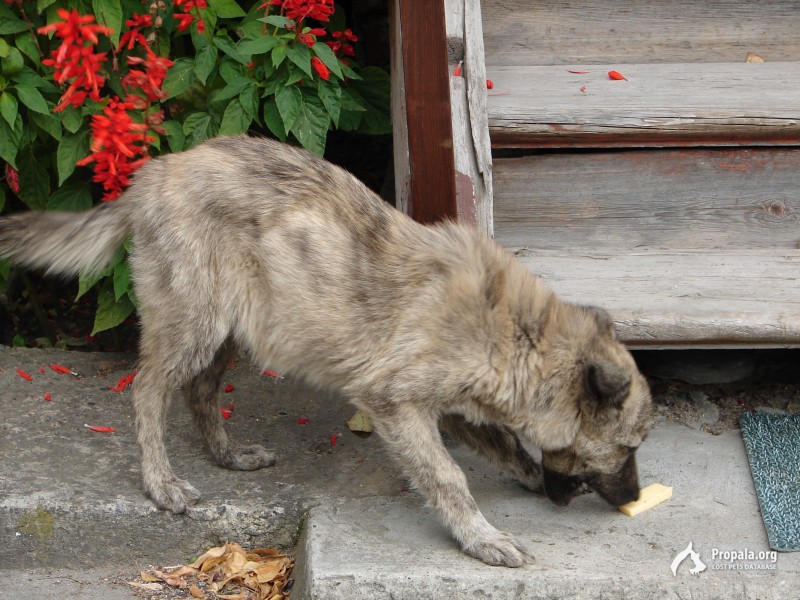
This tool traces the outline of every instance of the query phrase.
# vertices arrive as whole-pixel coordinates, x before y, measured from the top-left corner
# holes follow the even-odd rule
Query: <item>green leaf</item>
[[[101,331],[108,330],[122,323],[134,310],[134,306],[126,294],[118,300],[116,299],[113,282],[107,282],[102,286],[98,296],[98,306],[93,329],[90,335],[95,335]]]
[[[75,133],[83,126],[83,118],[79,110],[70,105],[60,112],[62,125],[71,133]]]
[[[318,86],[318,93],[319,97],[326,109],[334,125],[338,127],[341,110],[342,100],[342,92],[341,87],[336,81],[325,81],[320,78]]]
[[[185,142],[185,136],[183,126],[178,122],[174,120],[164,122],[163,127],[166,133],[168,143],[172,152],[179,152],[183,150]]]
[[[81,273],[79,276],[79,288],[75,299],[76,301],[86,294],[90,290],[105,276],[101,273],[88,275],[90,274]]]
[[[287,52],[287,46],[284,44],[280,44],[275,47],[272,51],[271,56],[273,66],[277,68],[283,63],[286,58]]]
[[[30,147],[27,151],[21,152],[18,159],[20,186],[20,191],[18,195],[31,210],[44,210],[50,192],[49,185],[50,179],[47,171],[42,163],[41,157],[36,155]]]
[[[27,24],[16,16],[5,4],[0,7],[0,35],[13,34],[28,30]]]
[[[114,47],[118,48],[123,21],[121,4],[120,0],[92,0],[93,13],[98,23],[107,27],[111,30],[110,38]]]
[[[329,116],[322,102],[316,95],[303,93],[301,109],[290,131],[304,147],[320,156],[324,153],[330,121]]]
[[[31,110],[44,115],[49,115],[50,111],[44,98],[40,92],[34,87],[23,84],[17,84],[15,88],[20,101]]]
[[[246,77],[237,77],[231,81],[223,88],[214,92],[213,97],[214,102],[230,99],[239,95],[249,86],[253,84],[252,80]]]
[[[71,183],[63,186],[51,194],[47,202],[47,210],[68,211],[73,211],[75,212],[89,210],[93,205],[90,181],[81,181],[83,182]]]
[[[0,38],[0,58],[4,58],[9,56],[11,49],[11,47],[4,39]]]
[[[233,0],[208,0],[208,4],[213,8],[219,17],[224,18],[238,18],[246,16],[246,12]]]
[[[219,135],[239,135],[245,133],[248,129],[252,121],[252,119],[244,110],[239,100],[233,100],[228,105],[223,116],[219,131]]]
[[[258,21],[264,22],[269,24],[275,26],[286,29],[289,25],[295,22],[283,16],[277,15],[270,15],[263,18],[258,19]]]
[[[44,79],[38,74],[28,67],[24,67],[19,73],[14,74],[11,78],[15,83],[20,84],[28,85],[49,94],[60,95],[62,91],[52,83]]]
[[[28,115],[32,122],[33,122],[52,137],[58,141],[62,140],[62,127],[61,122],[58,117],[51,113],[46,115],[33,112]]]
[[[241,64],[246,64],[249,62],[249,58],[243,55],[238,51],[236,46],[227,35],[223,35],[214,37],[213,42],[216,47],[228,56]]]
[[[183,127],[183,131],[186,137],[185,149],[191,148],[201,143],[212,136],[212,120],[211,115],[205,112],[197,112],[190,115],[184,122]]]
[[[131,285],[131,279],[128,261],[126,260],[121,262],[114,268],[113,281],[115,300],[118,301],[127,293]]]
[[[296,120],[302,106],[302,95],[298,87],[293,85],[286,87],[280,87],[276,90],[275,99],[277,107],[286,131],[290,131]]]
[[[77,162],[89,155],[89,130],[83,130],[76,134],[68,135],[63,136],[61,141],[58,146],[56,159],[58,175],[58,185],[61,186],[66,179],[73,173]]]
[[[13,127],[18,113],[18,103],[16,98],[11,94],[5,91],[0,97],[0,113],[9,126]]]
[[[278,43],[278,39],[270,35],[264,35],[254,39],[244,39],[237,44],[237,50],[244,55],[258,55],[266,53],[272,50]]]
[[[287,46],[286,51],[289,60],[302,70],[308,77],[313,78],[313,73],[311,65],[311,50],[304,44],[295,43]]]
[[[198,50],[195,61],[195,73],[199,81],[204,85],[216,66],[218,55],[218,51],[216,47],[208,45]]]
[[[169,99],[179,95],[186,91],[191,85],[195,78],[195,61],[191,58],[180,58],[175,60],[173,66],[168,69],[166,77],[161,89],[167,94],[165,98]]]
[[[22,71],[24,64],[24,58],[21,52],[16,47],[10,47],[8,56],[0,59],[0,71],[6,76],[12,76]]]
[[[258,88],[254,83],[243,90],[239,97],[242,106],[246,113],[254,120],[259,121],[259,112],[260,100],[258,90]]]
[[[377,67],[366,67],[359,72],[363,79],[349,82],[350,93],[359,100],[361,104],[366,110],[358,131],[361,133],[373,135],[390,133],[392,129],[390,103],[389,76],[384,70]]]
[[[219,71],[220,75],[225,82],[229,83],[235,79],[242,76],[242,65],[226,56],[220,63]]]
[[[0,157],[16,169],[17,167],[16,157],[18,153],[19,147],[23,132],[22,116],[18,114],[12,127],[4,119],[0,119]]]
[[[39,14],[43,13],[46,9],[58,0],[37,0],[37,11]]]
[[[40,55],[34,38],[28,31],[17,34],[14,41],[16,46],[20,51],[31,59],[37,66],[42,57]]]
[[[335,55],[329,46],[323,43],[315,43],[312,50],[325,66],[340,79],[343,79],[343,75],[339,60]]]
[[[270,100],[265,103],[263,113],[265,123],[271,132],[281,141],[285,141],[287,137],[287,134],[284,123],[277,107],[276,103]]]

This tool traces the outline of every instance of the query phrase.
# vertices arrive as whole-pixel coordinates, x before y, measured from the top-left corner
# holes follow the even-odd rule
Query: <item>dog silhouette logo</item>
[[[692,542],[690,541],[686,549],[679,553],[674,559],[671,564],[671,568],[673,575],[677,575],[677,571],[680,565],[688,556],[692,561],[694,563],[694,567],[689,570],[690,574],[697,575],[707,569],[707,566],[702,561],[698,553],[694,551]]]

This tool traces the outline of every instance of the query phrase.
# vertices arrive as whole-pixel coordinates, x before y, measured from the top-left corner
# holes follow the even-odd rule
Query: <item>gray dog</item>
[[[525,486],[563,505],[587,485],[615,506],[638,498],[639,489],[634,454],[651,426],[653,410],[648,387],[627,350],[616,340],[610,317],[600,309],[565,303],[490,239],[471,228],[451,223],[423,227],[389,206],[348,173],[304,151],[268,139],[218,138],[189,151],[147,162],[122,198],[84,213],[23,213],[0,219],[0,254],[30,267],[68,275],[102,270],[126,236],[132,235],[131,265],[141,320],[141,359],[133,394],[144,487],[157,506],[180,513],[199,499],[199,491],[172,471],[165,449],[165,416],[172,390],[180,386],[210,452],[219,464],[232,469],[252,470],[273,465],[276,456],[260,446],[240,446],[230,440],[222,424],[216,396],[229,354],[237,345],[262,364],[341,392],[369,416],[415,488],[437,512],[466,553],[492,565],[521,566],[533,557],[515,537],[497,530],[482,515],[470,493],[463,473],[443,446],[440,428],[515,475]],[[526,452],[517,435],[542,450],[542,466]]]

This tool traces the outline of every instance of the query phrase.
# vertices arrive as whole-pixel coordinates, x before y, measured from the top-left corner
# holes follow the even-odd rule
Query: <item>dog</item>
[[[186,151],[146,162],[123,197],[82,213],[20,213],[0,219],[0,255],[27,267],[67,276],[101,271],[127,236],[133,237],[130,259],[141,327],[140,366],[133,393],[144,489],[157,506],[180,514],[199,499],[198,490],[171,470],[165,447],[166,412],[173,389],[180,386],[211,456],[229,469],[254,470],[273,465],[276,455],[260,446],[239,446],[226,434],[217,404],[218,388],[230,354],[240,347],[261,364],[341,392],[368,416],[414,487],[433,508],[466,553],[491,565],[522,566],[534,557],[518,539],[491,526],[476,505],[463,473],[444,447],[440,431],[468,445],[514,475],[526,487],[564,506],[588,485],[615,507],[639,497],[635,453],[653,423],[653,408],[648,386],[625,347],[616,339],[611,317],[599,308],[566,303],[494,241],[470,227],[451,222],[428,226],[418,224],[377,197],[351,174],[305,151],[267,139],[223,136]],[[527,451],[522,440],[542,450],[541,466]]]

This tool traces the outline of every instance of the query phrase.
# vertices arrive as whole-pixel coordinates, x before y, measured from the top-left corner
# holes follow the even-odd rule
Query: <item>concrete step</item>
[[[454,543],[430,512],[422,512],[414,498],[366,498],[340,505],[314,508],[306,522],[294,574],[298,583],[292,597],[329,600],[359,598],[382,599],[470,598],[603,599],[662,598],[786,599],[795,596],[800,582],[800,553],[784,553],[761,560],[724,560],[715,551],[770,552],[740,434],[737,430],[716,437],[675,424],[663,424],[655,428],[639,452],[640,473],[644,484],[659,482],[674,487],[673,499],[631,519],[592,495],[576,499],[569,508],[561,509],[507,481],[487,483],[481,474],[469,473],[478,503],[494,526],[516,534],[535,552],[536,564],[515,570],[489,567],[458,552]],[[707,569],[691,576],[692,560],[683,561],[673,576],[670,563],[691,543]]]

